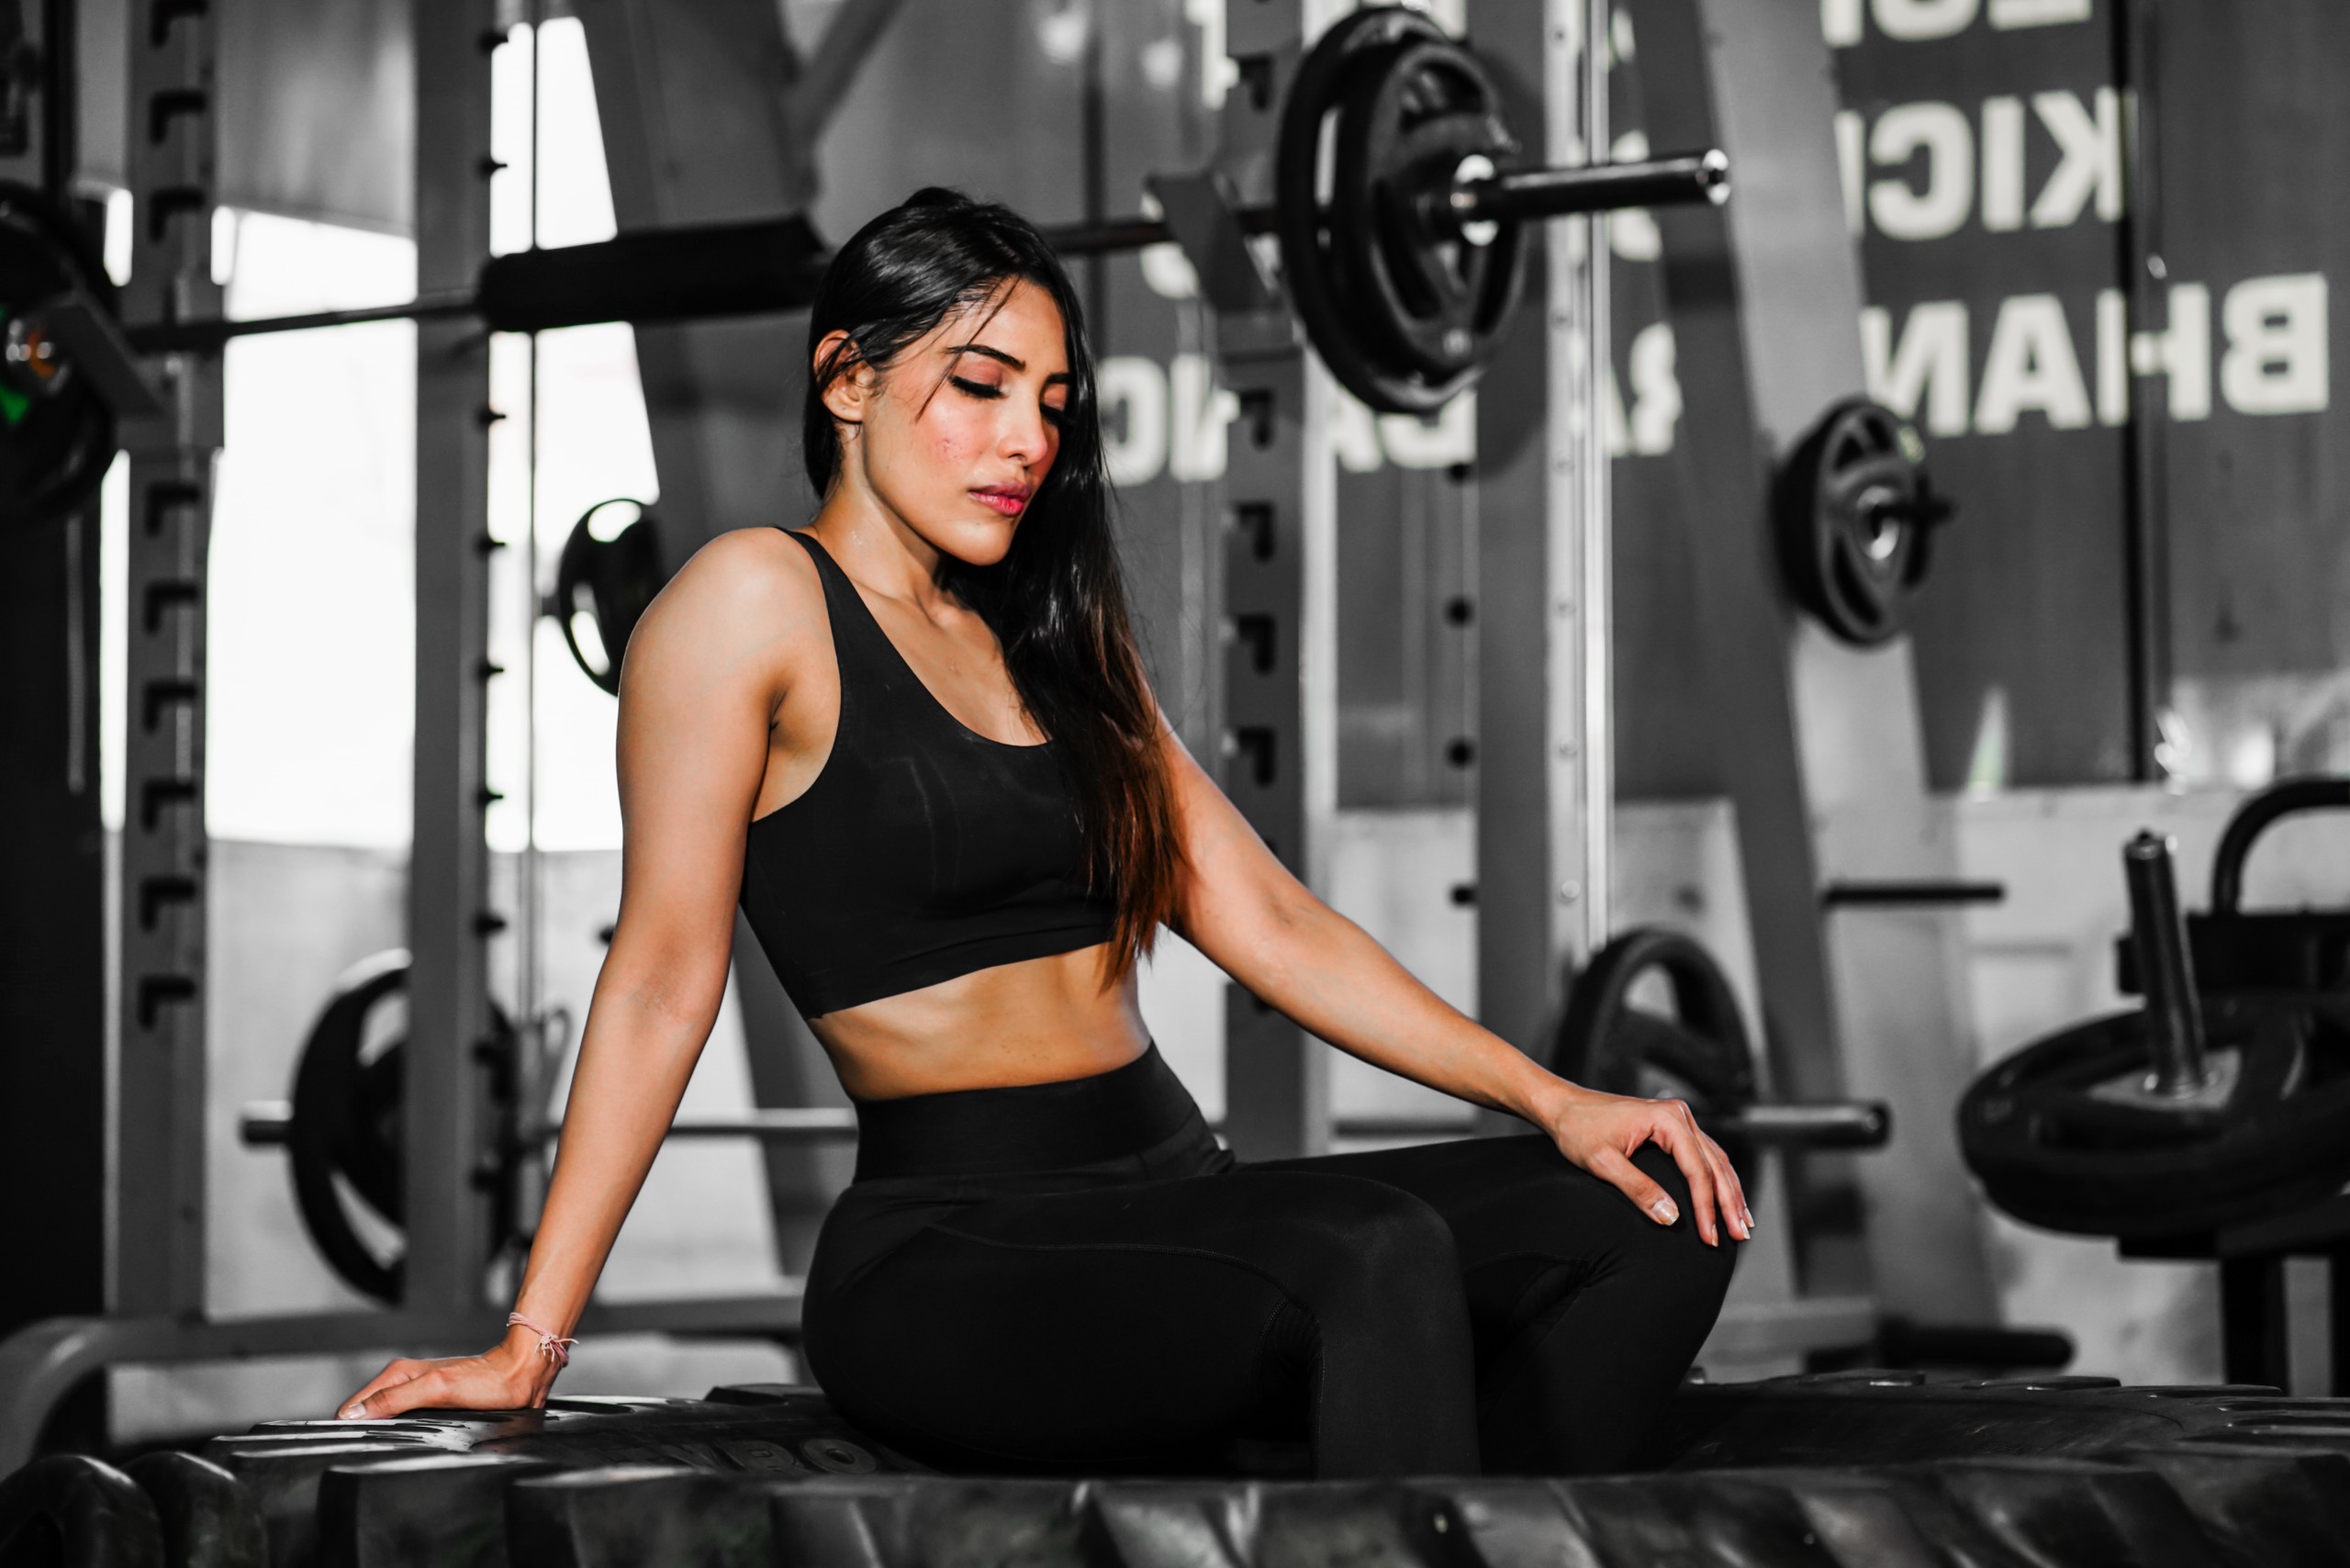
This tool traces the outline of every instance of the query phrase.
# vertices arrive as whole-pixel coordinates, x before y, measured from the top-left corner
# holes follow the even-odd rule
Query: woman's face
[[[993,565],[1008,552],[1018,521],[1058,455],[1069,386],[1062,315],[1047,292],[1023,279],[1007,290],[956,313],[909,348],[878,377],[866,371],[840,377],[826,393],[827,407],[843,421],[843,467],[859,475],[877,499],[933,548],[973,566]]]

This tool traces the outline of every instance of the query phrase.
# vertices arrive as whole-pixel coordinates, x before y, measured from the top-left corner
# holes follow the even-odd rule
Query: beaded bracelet
[[[509,1326],[520,1326],[538,1335],[538,1349],[541,1354],[554,1361],[558,1369],[567,1365],[570,1356],[568,1348],[578,1341],[574,1338],[559,1337],[535,1324],[519,1313],[510,1313],[507,1320]]]

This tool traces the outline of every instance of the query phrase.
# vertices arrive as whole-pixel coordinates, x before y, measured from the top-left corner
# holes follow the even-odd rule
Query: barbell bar
[[[221,318],[128,324],[122,333],[135,351],[149,355],[212,352],[238,338],[396,320],[477,319],[490,331],[533,331],[622,320],[649,324],[789,311],[808,306],[831,255],[804,217],[795,215],[728,224],[684,226],[622,234],[610,241],[513,252],[486,262],[475,290],[431,293],[394,304],[240,319]],[[1729,161],[1719,150],[1628,163],[1521,170],[1452,183],[1443,200],[1459,223],[1566,216],[1631,207],[1722,202],[1728,198]],[[1077,257],[1125,252],[1175,240],[1165,221],[1138,215],[1102,221],[1046,227],[1043,232],[1058,252]],[[1279,209],[1269,205],[1237,208],[1233,216],[1246,235],[1274,233]]]
[[[1756,1103],[1726,1114],[1700,1113],[1699,1123],[1716,1137],[1727,1134],[1762,1145],[1822,1148],[1870,1148],[1881,1147],[1890,1138],[1890,1114],[1882,1102]],[[857,1126],[853,1110],[828,1107],[764,1108],[731,1115],[679,1115],[669,1127],[667,1137],[696,1139],[744,1137],[783,1145],[850,1143],[856,1139]],[[1343,1138],[1448,1137],[1471,1135],[1472,1125],[1459,1119],[1419,1116],[1337,1117],[1333,1123],[1334,1135]],[[270,1101],[247,1103],[240,1113],[240,1141],[247,1147],[276,1147],[287,1142],[293,1123],[292,1108],[286,1102]],[[551,1127],[543,1136],[551,1143],[559,1134]]]

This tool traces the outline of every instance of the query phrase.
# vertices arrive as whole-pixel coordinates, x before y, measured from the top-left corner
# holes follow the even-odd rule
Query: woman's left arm
[[[1285,868],[1169,731],[1165,735],[1188,868],[1176,930],[1240,984],[1313,1035],[1364,1060],[1465,1101],[1516,1114],[1550,1135],[1571,1161],[1617,1188],[1661,1225],[1679,1217],[1672,1199],[1628,1158],[1643,1144],[1654,1141],[1673,1159],[1689,1184],[1697,1231],[1708,1244],[1718,1245],[1718,1219],[1736,1239],[1746,1239],[1752,1222],[1736,1171],[1681,1102],[1629,1098],[1583,1088],[1559,1077],[1443,1002],[1357,925],[1325,904]]]

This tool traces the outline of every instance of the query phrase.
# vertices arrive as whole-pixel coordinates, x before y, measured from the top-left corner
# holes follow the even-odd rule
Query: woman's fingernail
[[[1650,1212],[1658,1223],[1668,1226],[1673,1224],[1679,1216],[1677,1207],[1669,1198],[1661,1197],[1651,1205]]]
[[[364,1406],[355,1404],[345,1407],[339,1413],[339,1418],[347,1420],[359,1418],[363,1413]]]
[[[1743,1221],[1750,1233],[1755,1223],[1751,1210],[1742,1210]]]

